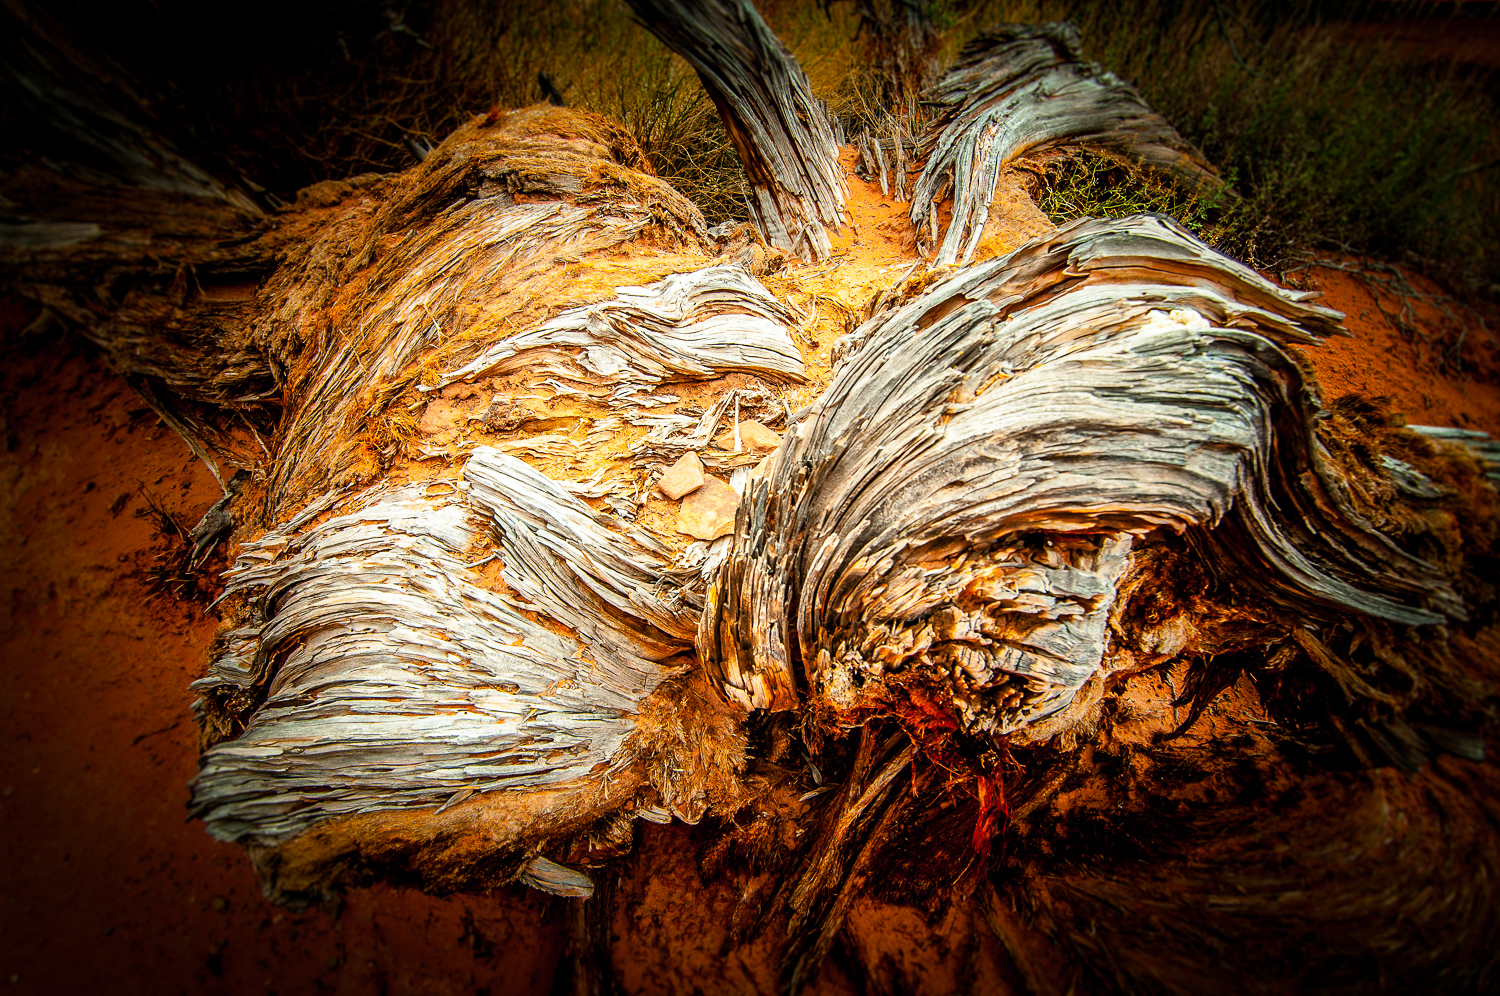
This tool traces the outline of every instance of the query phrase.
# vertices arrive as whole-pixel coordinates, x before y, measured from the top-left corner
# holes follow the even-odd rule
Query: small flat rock
[[[667,498],[675,500],[699,489],[705,482],[703,467],[696,452],[691,451],[686,453],[666,471],[658,482],[657,487]]]
[[[740,501],[738,493],[729,485],[717,477],[706,475],[702,486],[684,498],[680,507],[677,527],[678,531],[702,540],[710,541],[730,534],[734,528],[736,512]]]
[[[739,422],[739,430],[742,450],[752,452],[768,452],[776,449],[782,441],[781,436],[761,423],[753,420]],[[734,433],[732,429],[722,435],[718,441],[723,449],[734,450]]]

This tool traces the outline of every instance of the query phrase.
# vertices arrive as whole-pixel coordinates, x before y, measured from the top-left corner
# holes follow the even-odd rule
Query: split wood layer
[[[1317,397],[1286,347],[1339,331],[1338,316],[1216,254],[1165,218],[1074,223],[1002,259],[960,270],[901,307],[862,326],[840,344],[849,359],[746,497],[735,546],[711,592],[698,643],[706,665],[745,708],[796,709],[806,691],[852,718],[878,709],[897,682],[936,686],[972,731],[1039,735],[1028,727],[1064,709],[1102,666],[1117,581],[1128,562],[1132,539],[1163,528],[1194,533],[1205,557],[1242,567],[1265,599],[1311,619],[1352,612],[1414,625],[1464,617],[1463,607],[1439,568],[1401,550],[1339,496],[1340,480],[1312,430]]]

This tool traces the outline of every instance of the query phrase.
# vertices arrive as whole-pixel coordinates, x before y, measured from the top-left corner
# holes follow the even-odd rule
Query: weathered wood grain
[[[935,244],[935,262],[940,265],[970,262],[979,243],[1001,170],[1021,156],[1045,151],[1062,143],[1105,151],[1181,179],[1193,186],[1218,182],[1200,154],[1162,118],[1150,110],[1131,86],[1082,56],[1080,39],[1070,23],[1037,25],[1003,25],[991,35],[972,42],[939,83],[923,96],[925,101],[943,108],[919,146],[918,158],[927,160],[913,191],[910,218],[920,234]],[[952,220],[945,234],[938,231],[937,205],[951,194],[953,201]]]
[[[616,299],[569,310],[533,329],[494,343],[469,362],[443,376],[431,390],[455,382],[526,367],[536,352],[561,348],[577,350],[573,380],[617,385],[614,394],[625,404],[637,392],[666,381],[708,379],[730,371],[750,372],[785,382],[805,381],[805,362],[789,331],[797,324],[790,312],[741,266],[721,264],[670,277],[647,287],[619,287]]]
[[[1313,431],[1318,396],[1287,347],[1339,333],[1339,316],[1211,251],[1167,218],[1140,215],[1123,221],[1080,221],[996,261],[957,271],[906,305],[874,318],[848,336],[837,377],[743,497],[734,549],[710,590],[699,634],[699,653],[729,696],[748,709],[806,708],[809,700],[851,717],[876,709],[903,684],[926,687],[973,731],[1017,734],[1064,709],[1102,665],[1115,591],[1135,539],[1161,529],[1194,536],[1208,560],[1237,565],[1263,597],[1306,620],[1356,613],[1412,625],[1464,617],[1463,606],[1441,569],[1399,548],[1350,507]]]
[[[1161,218],[1078,222],[997,261],[920,275],[918,261],[877,294],[833,352],[833,382],[811,406],[783,392],[829,369],[797,351],[831,325],[793,302],[825,300],[838,261],[784,269],[764,285],[722,261],[738,249],[651,170],[621,127],[579,112],[536,108],[478,118],[403,173],[316,185],[272,217],[253,217],[210,189],[133,187],[127,202],[22,175],[28,221],[0,229],[0,255],[22,290],[92,337],[193,446],[251,471],[194,533],[205,544],[239,520],[241,545],[219,610],[227,624],[198,692],[205,751],[192,802],[215,836],[243,843],[272,898],[294,902],[381,877],[439,892],[521,883],[580,899],[595,888],[585,870],[629,850],[635,820],[700,822],[694,856],[747,884],[730,919],[728,952],[756,919],[771,928],[752,942],[792,990],[813,978],[859,900],[933,912],[983,877],[1010,895],[983,911],[1035,991],[1210,991],[1231,962],[1252,991],[1277,989],[1271,966],[1316,944],[1333,953],[1283,977],[1440,981],[1493,961],[1494,781],[1480,764],[1493,718],[1495,492],[1495,445],[1461,430],[1407,430],[1377,405],[1323,404],[1295,347],[1339,332],[1338,316],[1212,252]],[[1076,141],[1209,182],[1133,91],[1078,59],[1075,40],[1056,28],[1016,30],[969,55],[937,93],[944,108],[913,217],[930,218],[945,182],[959,191],[941,263],[969,259],[999,172],[1014,156]],[[745,158],[763,230],[808,257],[825,251],[840,199],[822,116],[795,67],[746,3],[642,3],[702,71]],[[673,553],[651,475],[689,448],[744,497],[735,534]],[[913,150],[900,112],[857,137],[863,170],[900,199]],[[737,444],[746,417],[783,429],[784,443],[764,464]],[[610,878],[601,876],[591,929],[608,944]],[[860,4],[891,24],[926,4]],[[130,169],[132,123],[110,155]],[[1231,687],[1238,717],[1210,705]],[[916,19],[909,52],[932,40]]]
[[[825,228],[841,226],[847,190],[828,113],[815,97],[799,64],[769,29],[749,0],[628,0],[644,26],[693,66],[718,110],[743,165],[750,188],[753,219],[768,244],[805,259],[824,259],[832,249]]]
[[[460,792],[528,789],[574,781],[616,760],[640,703],[664,678],[690,660],[697,610],[676,598],[663,561],[606,525],[603,518],[520,461],[488,448],[471,457],[462,481],[379,488],[351,499],[351,510],[305,530],[281,529],[245,546],[228,578],[226,597],[245,603],[247,620],[233,632],[209,676],[196,683],[205,710],[237,694],[264,694],[242,734],[208,748],[194,786],[193,808],[217,838],[272,845],[328,819],[383,810],[440,806]],[[465,563],[472,547],[492,530],[504,579],[526,602],[488,590]],[[527,615],[538,611],[561,625],[543,626]],[[337,502],[332,495],[309,508],[315,515]]]

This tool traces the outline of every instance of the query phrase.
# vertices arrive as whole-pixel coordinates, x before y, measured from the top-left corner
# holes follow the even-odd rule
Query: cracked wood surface
[[[1241,565],[1265,598],[1307,618],[1353,612],[1413,625],[1464,618],[1463,605],[1440,568],[1397,547],[1338,495],[1338,477],[1313,433],[1318,396],[1287,347],[1339,332],[1338,316],[1216,254],[1165,218],[1141,217],[1072,224],[999,260],[956,271],[910,302],[859,327],[841,344],[846,359],[828,389],[744,497],[735,546],[712,587],[698,642],[705,663],[735,700],[754,710],[800,708],[806,696],[852,718],[877,708],[901,685],[933,686],[972,732],[1051,736],[1055,724],[1028,729],[1064,709],[1104,664],[1116,583],[1129,561],[1132,539],[1163,529],[1192,534],[1207,559]]]

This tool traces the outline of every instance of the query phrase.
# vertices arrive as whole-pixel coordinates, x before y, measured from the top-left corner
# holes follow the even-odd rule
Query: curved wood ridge
[[[299,328],[311,341],[286,366],[284,380],[290,416],[282,422],[276,442],[278,457],[265,494],[268,515],[343,477],[368,475],[368,462],[390,460],[394,452],[377,450],[350,429],[379,424],[392,400],[422,374],[418,361],[432,350],[440,356],[514,326],[558,302],[550,296],[576,264],[659,230],[671,242],[697,247],[705,232],[700,212],[671,187],[648,173],[637,149],[621,128],[593,115],[540,105],[456,131],[378,202],[358,204],[280,267],[262,291],[280,305],[265,318],[269,352],[288,353],[287,332]],[[337,329],[319,334],[306,325],[337,315]]]
[[[693,66],[717,108],[744,167],[752,196],[750,206],[755,223],[768,244],[805,259],[824,259],[832,249],[825,227],[840,228],[847,189],[829,116],[813,95],[803,70],[747,0],[629,0],[644,26]]]
[[[935,261],[939,266],[970,262],[979,243],[1001,171],[1018,158],[1064,144],[1096,148],[1183,179],[1192,186],[1220,183],[1199,153],[1162,118],[1149,109],[1131,86],[1082,57],[1080,39],[1070,23],[1004,25],[994,34],[971,43],[939,83],[924,95],[924,101],[944,108],[918,147],[917,159],[927,161],[913,191],[910,216],[920,235],[937,244]],[[952,193],[952,220],[946,233],[938,232],[937,206]]]
[[[615,300],[568,310],[538,327],[494,343],[474,359],[443,376],[431,389],[515,369],[536,369],[537,360],[564,347],[582,347],[564,374],[571,380],[619,384],[610,400],[626,407],[634,395],[664,382],[714,378],[731,368],[757,373],[773,381],[799,382],[805,379],[803,357],[786,332],[796,324],[790,312],[741,266],[721,264],[673,276],[647,287],[618,287]]]
[[[244,548],[230,573],[228,595],[249,605],[248,619],[229,636],[209,675],[194,685],[205,697],[199,709],[221,709],[234,697],[264,695],[239,735],[208,748],[194,786],[193,808],[216,838],[274,844],[329,818],[372,811],[441,805],[456,793],[551,785],[583,778],[615,757],[641,701],[690,653],[695,609],[655,597],[666,568],[656,557],[608,528],[594,511],[520,461],[490,449],[475,453],[460,484],[437,482],[379,489],[355,499],[352,510],[304,531],[275,530]],[[485,532],[492,532],[505,557],[505,578],[528,605],[486,589],[464,560]],[[525,613],[540,612],[572,632],[534,623]]]
[[[351,202],[339,186],[312,239],[271,275],[261,293],[277,303],[260,327],[286,320],[280,338],[264,340],[290,390],[263,483],[267,518],[304,503],[289,520],[242,547],[221,606],[232,623],[208,675],[195,684],[207,747],[193,805],[215,836],[251,845],[266,876],[285,893],[324,888],[354,872],[344,847],[364,853],[386,832],[417,835],[399,863],[471,881],[439,842],[466,827],[523,863],[504,873],[513,878],[546,839],[543,827],[584,828],[627,805],[633,812],[696,819],[706,805],[703,787],[738,762],[734,729],[696,764],[648,759],[713,726],[714,701],[676,713],[648,701],[664,680],[677,701],[702,598],[699,572],[667,566],[660,540],[592,511],[576,494],[607,495],[623,514],[634,514],[630,481],[555,482],[509,453],[579,452],[575,439],[541,435],[485,447],[473,441],[515,434],[503,414],[520,406],[500,393],[453,442],[420,425],[376,456],[389,477],[361,492],[374,467],[349,460],[368,450],[391,409],[440,408],[451,391],[512,374],[599,417],[598,447],[628,421],[658,429],[643,442],[651,450],[681,446],[672,430],[714,431],[719,417],[664,417],[652,410],[670,398],[659,388],[738,372],[787,383],[806,377],[792,314],[739,265],[703,265],[700,216],[650,174],[610,124],[579,112],[535,107],[463,130],[414,170]],[[608,299],[557,311],[559,282],[584,259],[636,239],[657,239],[668,278],[642,286],[607,287]],[[443,478],[403,484],[417,459],[462,460]],[[526,801],[560,791],[581,808],[558,822]],[[297,331],[333,319],[318,348],[292,349]],[[536,873],[535,882],[573,889],[567,874]],[[725,397],[752,405],[765,388],[744,387]],[[569,292],[598,297],[602,291],[574,282]],[[652,271],[648,265],[616,266],[621,275]]]
[[[894,686],[917,685],[957,712],[968,731],[1019,735],[1064,710],[1106,663],[1108,624],[1134,543],[1160,529],[1191,535],[1208,561],[1240,565],[1261,597],[1306,620],[1352,612],[1411,625],[1464,617],[1462,604],[1442,569],[1400,549],[1349,503],[1314,431],[1318,394],[1287,347],[1339,333],[1339,316],[1213,252],[1165,217],[1140,215],[1120,221],[1079,221],[1004,258],[959,271],[849,335],[835,380],[744,496],[733,550],[712,586],[699,632],[699,654],[728,696],[750,709],[830,708],[850,722],[882,705]]]

